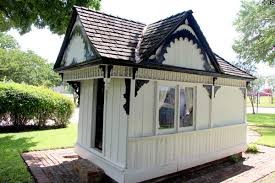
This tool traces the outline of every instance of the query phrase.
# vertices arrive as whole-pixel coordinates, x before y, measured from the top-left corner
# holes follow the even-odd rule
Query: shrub
[[[251,153],[255,154],[259,152],[258,147],[257,148],[256,144],[249,144],[247,149],[246,152],[247,153]]]
[[[0,120],[5,123],[14,125],[16,127],[20,127],[24,126],[30,122],[37,126],[41,127],[45,126],[48,120],[53,120],[55,126],[61,127],[65,127],[69,123],[69,119],[73,112],[74,106],[73,102],[68,98],[51,90],[44,87],[38,87],[24,84],[10,83],[6,83],[0,82]]]

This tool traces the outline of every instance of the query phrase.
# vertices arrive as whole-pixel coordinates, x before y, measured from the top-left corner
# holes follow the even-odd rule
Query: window
[[[175,88],[166,86],[160,86],[159,89],[159,95],[158,108],[159,112],[158,113],[159,125],[159,129],[170,129],[175,127]]]
[[[190,85],[186,87],[182,87],[179,85],[168,86],[160,85],[158,86],[157,111],[157,132],[160,133],[175,132],[176,129],[181,130],[189,130],[193,129],[194,125],[194,87],[190,87]]]
[[[193,126],[193,88],[187,87],[183,89],[180,89],[180,96],[179,100],[180,102],[179,109],[180,113],[179,122],[179,127],[186,127]]]

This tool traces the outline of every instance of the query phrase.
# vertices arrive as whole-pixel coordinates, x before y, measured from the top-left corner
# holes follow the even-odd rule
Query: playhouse
[[[61,74],[64,82],[69,82],[80,96],[80,111],[77,142],[74,149],[80,156],[89,160],[101,167],[107,175],[119,182],[139,182],[186,169],[232,155],[244,151],[246,147],[246,85],[255,78],[251,75],[237,68],[212,51],[198,24],[194,18],[191,10],[183,12],[148,25],[134,21],[113,16],[81,7],[74,7],[72,15],[61,49],[54,67],[55,71]]]

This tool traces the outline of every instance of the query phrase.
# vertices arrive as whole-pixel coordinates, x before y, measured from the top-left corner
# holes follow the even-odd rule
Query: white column
[[[135,85],[136,81],[135,79],[131,79],[130,90],[130,96],[129,113],[127,125],[126,140],[126,149],[125,153],[126,151],[125,158],[126,156],[125,168],[127,168],[128,154],[128,138],[129,128],[129,124],[132,124],[133,118],[133,112],[134,114],[133,107],[134,103],[133,103],[135,96]]]

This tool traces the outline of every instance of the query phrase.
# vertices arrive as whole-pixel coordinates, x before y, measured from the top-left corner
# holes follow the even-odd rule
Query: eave
[[[193,74],[208,76],[226,78],[236,79],[241,80],[252,81],[256,79],[257,78],[250,78],[233,75],[226,74],[222,73],[212,72],[199,70],[187,68],[178,67],[169,65],[152,63],[148,62],[144,63],[140,63],[130,62],[126,60],[110,59],[111,58],[101,57],[100,58],[93,60],[88,61],[77,64],[64,67],[53,69],[57,72],[62,73],[67,70],[74,70],[85,67],[99,65],[111,65],[126,66],[136,68],[140,68],[151,69],[167,71],[177,72]]]

